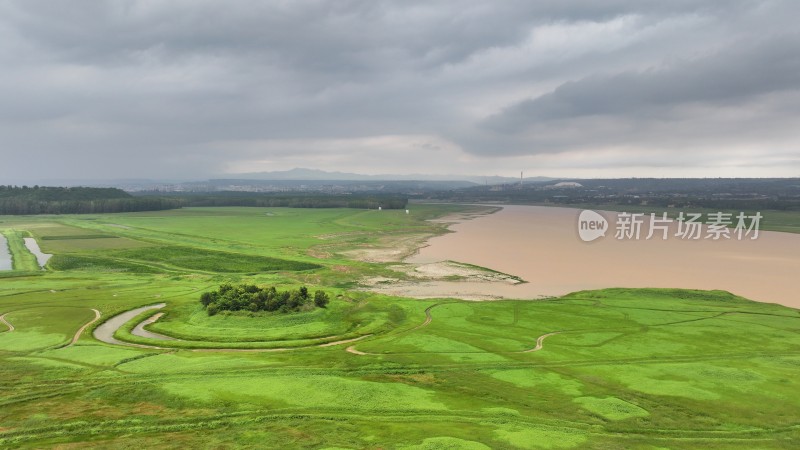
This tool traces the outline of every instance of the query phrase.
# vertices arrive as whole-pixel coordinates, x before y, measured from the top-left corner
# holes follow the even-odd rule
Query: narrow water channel
[[[35,256],[40,267],[43,268],[48,261],[52,256],[52,254],[47,254],[42,252],[38,244],[34,238],[24,238],[24,242],[29,251]]]
[[[12,270],[12,260],[11,256],[5,236],[0,233],[0,271]]]

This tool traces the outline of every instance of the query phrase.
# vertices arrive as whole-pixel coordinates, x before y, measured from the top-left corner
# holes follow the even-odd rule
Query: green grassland
[[[613,289],[580,292],[549,300],[472,302],[449,299],[418,300],[380,295],[354,289],[360,278],[388,273],[393,263],[369,263],[352,259],[352,250],[405,246],[421,237],[444,233],[444,226],[427,220],[472,207],[454,205],[412,205],[412,213],[337,209],[233,208],[191,208],[171,211],[81,216],[1,217],[3,228],[36,237],[44,251],[54,253],[46,271],[15,270],[0,277],[0,316],[15,329],[0,325],[0,448],[228,448],[399,449],[732,448],[798,448],[800,438],[800,310],[753,302],[725,292],[669,289]],[[329,307],[288,314],[234,312],[209,317],[198,302],[200,294],[227,282],[273,285],[286,289],[322,287],[332,295]],[[132,318],[114,334],[118,340],[147,347],[106,344],[92,334],[102,322],[122,312],[158,303],[167,305]],[[176,339],[160,340],[132,335],[133,327],[158,312],[164,315],[145,329]],[[95,323],[94,308],[103,314]]]

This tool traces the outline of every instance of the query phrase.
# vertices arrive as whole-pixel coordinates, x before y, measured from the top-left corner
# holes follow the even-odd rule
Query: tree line
[[[31,187],[25,186],[0,185],[0,198],[10,198],[25,199],[37,201],[94,200],[108,199],[131,198],[132,196],[123,190],[116,188],[72,187],[52,187],[35,185]]]
[[[243,284],[236,286],[229,283],[221,284],[218,290],[203,293],[200,297],[200,302],[206,310],[209,316],[213,316],[222,311],[248,311],[253,312],[264,311],[285,313],[311,310],[315,308],[325,308],[331,299],[325,291],[317,290],[312,296],[307,288],[303,286],[295,290],[278,291],[274,286],[262,287],[250,284]]]
[[[389,209],[404,209],[408,198],[393,196],[369,195],[310,195],[306,194],[288,195],[273,195],[262,193],[219,192],[212,195],[199,194],[161,194],[144,193],[134,196],[120,189],[112,188],[16,186],[0,185],[0,215],[71,214],[91,214],[165,210],[186,207],[208,207],[231,206],[259,207],[322,208]]]
[[[121,189],[113,188],[71,187],[18,186],[0,185],[0,215],[53,214],[81,214],[147,211],[180,208],[180,202],[174,199],[134,197]]]
[[[407,197],[366,195],[312,195],[306,194],[284,195],[277,195],[265,193],[220,192],[212,195],[196,194],[174,194],[167,197],[181,200],[183,206],[202,207],[234,206],[253,207],[279,207],[302,208],[337,208],[376,209],[380,207],[384,209],[405,209],[407,202]]]
[[[36,200],[12,197],[7,198],[0,197],[0,215],[24,215],[47,214],[92,214],[149,211],[176,209],[182,206],[180,200],[164,198],[123,198],[88,200],[64,200],[54,201]]]

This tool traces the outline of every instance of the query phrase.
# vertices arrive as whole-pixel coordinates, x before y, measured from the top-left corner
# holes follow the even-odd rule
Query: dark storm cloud
[[[0,1],[0,146],[3,154],[2,177],[64,176],[203,177],[233,168],[278,169],[299,165],[335,170],[418,171],[415,162],[426,160],[431,171],[477,172],[524,164],[568,170],[585,166],[571,161],[570,152],[617,153],[597,163],[597,167],[665,166],[674,148],[688,149],[688,164],[719,160],[713,148],[735,146],[778,155],[796,148],[799,35],[793,32],[800,7],[793,1],[454,1],[450,2],[314,1],[155,2],[147,1]]]
[[[683,138],[698,138],[705,134],[723,137],[739,136],[748,129],[747,125],[761,126],[781,119],[766,113],[755,121],[750,116],[736,128],[737,120],[729,120],[730,128],[720,130],[713,118],[703,117],[709,109],[752,108],[758,99],[781,93],[796,94],[800,88],[800,34],[788,33],[769,38],[739,43],[736,48],[726,48],[718,53],[673,62],[668,65],[645,70],[589,76],[562,84],[549,93],[519,102],[484,120],[479,127],[507,143],[504,150],[511,152],[559,151],[565,147],[592,145],[611,142],[622,143],[650,139],[673,140],[678,133]],[[565,132],[559,139],[540,130],[554,127]],[[641,129],[652,129],[663,124],[665,134],[650,133],[640,134]],[[593,124],[597,125],[597,130],[586,129],[586,134],[574,133],[573,127],[585,127]],[[787,113],[777,108],[777,100],[773,108],[776,116]],[[552,138],[539,141],[536,136],[543,135]],[[706,106],[700,111],[693,113],[691,108]],[[588,137],[596,138],[590,143],[584,140]]]
[[[638,115],[661,111],[683,103],[732,103],[758,95],[800,88],[800,35],[794,34],[756,44],[743,43],[744,48],[735,52],[706,56],[694,61],[679,62],[667,68],[607,75],[592,76],[562,84],[552,92],[530,100],[523,101],[488,119],[485,123],[488,128],[501,132],[514,132],[533,122],[597,115]]]

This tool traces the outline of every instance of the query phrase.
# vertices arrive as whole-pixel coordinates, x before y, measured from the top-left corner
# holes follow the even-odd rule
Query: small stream
[[[153,309],[157,309],[165,307],[165,303],[156,304],[145,306],[121,313],[111,318],[97,327],[94,331],[94,337],[99,340],[111,344],[144,347],[149,347],[143,345],[124,342],[117,340],[114,336],[114,332],[141,313],[147,310]]]
[[[0,233],[0,271],[12,270],[12,259],[5,236]]]
[[[24,242],[29,251],[34,254],[40,267],[43,269],[48,260],[54,255],[48,254],[42,252],[38,244],[34,238],[24,238]]]

